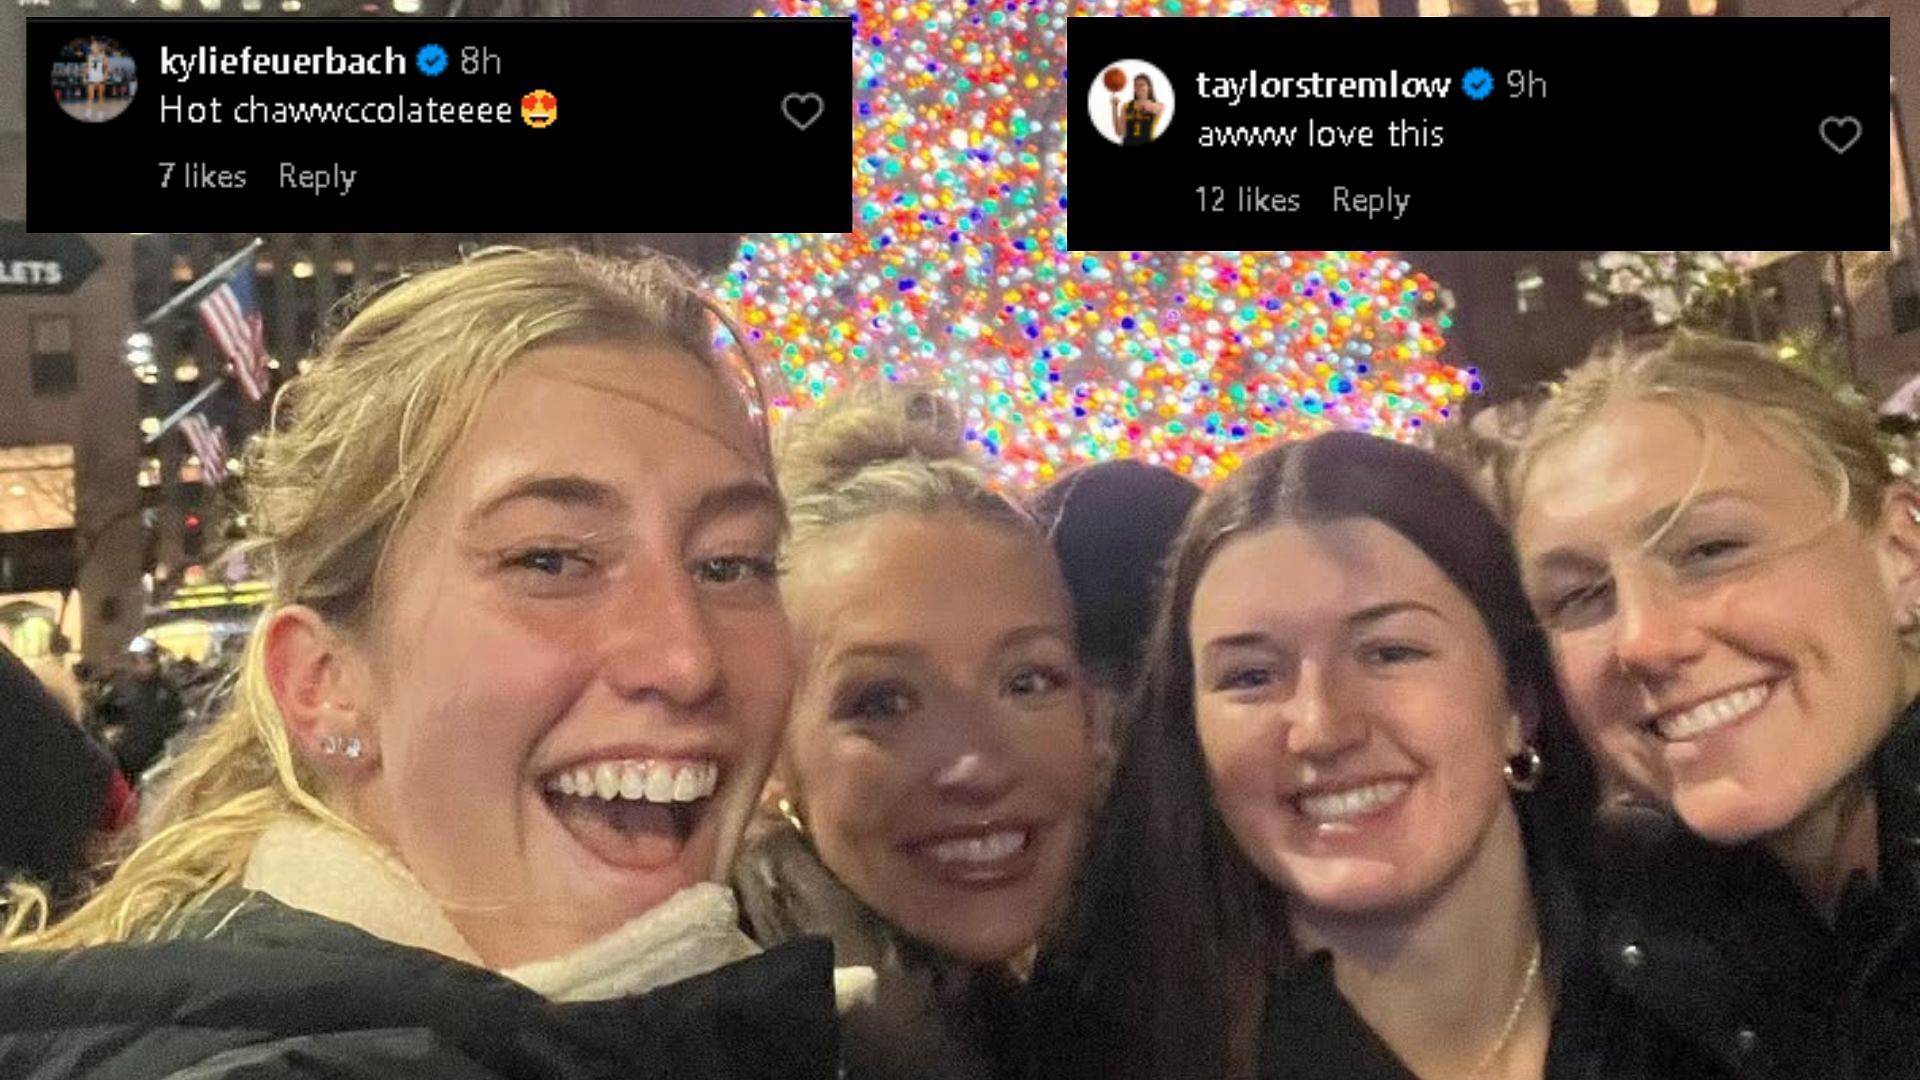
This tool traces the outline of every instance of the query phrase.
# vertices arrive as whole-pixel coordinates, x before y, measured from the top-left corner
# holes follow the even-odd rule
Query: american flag
[[[198,311],[202,322],[227,359],[242,390],[250,400],[261,401],[269,387],[268,358],[265,344],[263,319],[255,297],[253,264],[249,261],[198,303]]]
[[[224,481],[226,474],[227,447],[223,429],[209,423],[204,414],[194,413],[181,420],[179,426],[200,462],[202,483],[209,487],[216,487]]]

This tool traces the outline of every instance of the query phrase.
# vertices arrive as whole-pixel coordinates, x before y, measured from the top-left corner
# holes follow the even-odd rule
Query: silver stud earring
[[[323,754],[330,756],[343,756],[350,760],[358,760],[364,755],[364,745],[361,739],[356,736],[344,737],[330,734],[321,737],[320,746]]]

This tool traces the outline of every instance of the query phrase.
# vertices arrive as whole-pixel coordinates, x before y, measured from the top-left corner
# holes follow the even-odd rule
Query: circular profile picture
[[[138,85],[134,58],[119,43],[110,38],[94,35],[74,39],[62,47],[53,65],[51,83],[56,102],[68,115],[85,122],[100,122],[112,119],[125,110],[134,97]]]
[[[1166,132],[1176,108],[1172,83],[1158,67],[1143,60],[1122,60],[1110,64],[1097,73],[1089,89],[1088,108],[1095,127],[1110,141],[1123,146],[1147,145]]]

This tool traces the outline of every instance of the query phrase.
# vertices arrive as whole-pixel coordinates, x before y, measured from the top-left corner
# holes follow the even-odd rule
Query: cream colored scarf
[[[360,838],[321,823],[288,821],[267,828],[252,851],[242,884],[298,909],[352,925],[389,942],[430,950],[474,966],[485,966],[424,887],[398,862]],[[602,1000],[639,993],[708,972],[761,951],[739,928],[735,896],[723,885],[704,883],[682,890],[664,903],[602,937],[567,954],[500,972],[556,1002]]]

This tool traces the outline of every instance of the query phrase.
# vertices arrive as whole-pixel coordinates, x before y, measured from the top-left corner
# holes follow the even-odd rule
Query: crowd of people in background
[[[1920,495],[1894,470],[1869,418],[1761,348],[1680,334],[1578,357],[1520,445],[1489,466],[1351,431],[1271,447],[1211,489],[1132,461],[1087,466],[1030,495],[992,484],[939,387],[869,386],[770,430],[743,339],[691,277],[666,260],[495,249],[372,294],[313,356],[248,454],[249,512],[274,594],[232,670],[167,661],[143,638],[120,669],[67,695],[0,653],[9,756],[0,779],[0,868],[10,879],[0,938],[0,1075],[144,1078],[896,1077],[1622,1080],[1920,1078]]]

